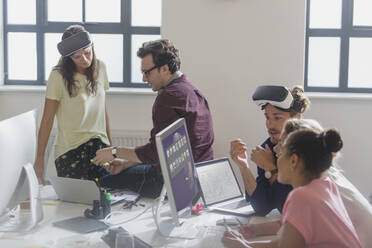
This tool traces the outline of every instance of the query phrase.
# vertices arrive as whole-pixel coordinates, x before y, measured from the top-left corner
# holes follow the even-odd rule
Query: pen
[[[238,222],[240,227],[243,226],[242,223],[239,218],[236,217],[237,222]]]
[[[100,165],[102,167],[106,167],[110,165],[108,162],[105,162]],[[89,161],[92,163],[94,163],[94,160],[92,159]]]
[[[225,217],[223,217],[223,221],[224,225],[226,231],[229,231],[229,226],[228,228],[227,223]]]
[[[101,166],[98,170],[98,172],[101,172],[104,168],[105,167],[109,166],[110,164],[107,162],[104,163],[99,166]],[[92,163],[94,163],[94,160],[92,159],[89,161]]]
[[[242,222],[237,218],[235,219],[238,221],[240,229],[243,229],[248,235],[252,235],[253,234],[251,229],[247,226],[243,226]]]

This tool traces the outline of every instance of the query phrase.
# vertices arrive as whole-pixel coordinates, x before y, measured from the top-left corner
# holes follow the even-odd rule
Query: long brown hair
[[[65,81],[65,85],[68,91],[70,97],[75,97],[80,89],[80,85],[76,85],[76,80],[74,80],[74,76],[77,71],[75,64],[69,56],[65,57],[61,56],[58,63],[54,68],[54,69],[59,71],[62,75]],[[94,95],[96,94],[98,81],[97,83],[99,65],[96,57],[93,45],[92,46],[92,62],[90,66],[86,71],[85,74],[87,77],[88,82],[86,87],[88,92]],[[62,36],[62,40],[63,40],[79,32],[86,31],[84,27],[80,25],[70,25],[64,32]]]

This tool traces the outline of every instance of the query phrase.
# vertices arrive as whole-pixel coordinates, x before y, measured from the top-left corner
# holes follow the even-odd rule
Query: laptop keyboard
[[[246,206],[250,204],[244,199],[241,199],[243,200],[231,202],[226,204],[220,205],[219,208],[230,209],[238,209]]]

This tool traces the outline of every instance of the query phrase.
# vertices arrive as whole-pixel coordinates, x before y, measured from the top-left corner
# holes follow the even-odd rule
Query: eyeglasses
[[[147,70],[143,71],[142,72],[143,76],[147,76],[146,77],[150,74],[150,72],[156,68],[158,68],[158,66],[154,65],[156,66],[154,66],[151,68]]]

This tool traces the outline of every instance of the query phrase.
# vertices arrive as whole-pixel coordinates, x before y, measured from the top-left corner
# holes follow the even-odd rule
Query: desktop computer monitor
[[[164,182],[162,193],[160,197],[164,196],[166,192],[171,211],[174,226],[172,227],[180,226],[179,217],[179,212],[191,206],[192,202],[199,190],[198,183],[193,158],[191,146],[187,130],[185,119],[181,118],[176,121],[157,134],[155,137],[156,146]]]
[[[29,198],[33,208],[37,205],[33,200],[38,192],[38,183],[32,165],[34,163],[36,151],[36,121],[35,117],[36,111],[34,110],[16,116],[12,118],[0,121],[0,194],[1,198],[0,203],[0,231],[3,231],[7,214],[21,202]],[[38,212],[36,216],[32,216],[33,220],[29,224],[33,225],[42,218],[42,213]],[[25,226],[21,228],[27,228]]]

